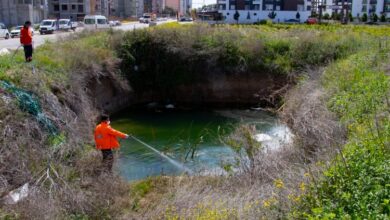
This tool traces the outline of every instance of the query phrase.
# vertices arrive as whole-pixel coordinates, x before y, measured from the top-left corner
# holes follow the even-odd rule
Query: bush
[[[370,18],[373,22],[377,22],[378,20],[378,15],[375,13],[373,13]]]
[[[362,17],[361,21],[362,19],[362,22],[367,22],[368,18],[367,14],[365,13],[363,13]]]
[[[380,22],[386,22],[386,14],[384,13],[383,12],[380,18]]]
[[[329,13],[325,13],[323,17],[323,19],[328,20],[330,19],[330,17]]]

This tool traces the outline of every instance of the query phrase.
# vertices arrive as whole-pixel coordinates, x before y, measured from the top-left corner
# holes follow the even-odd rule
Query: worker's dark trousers
[[[112,150],[100,150],[102,151],[103,159],[103,164],[106,170],[111,172],[112,170],[114,159],[113,153]]]
[[[24,48],[25,58],[27,62],[31,61],[32,59],[33,50],[33,46],[31,45],[25,45],[23,46]]]

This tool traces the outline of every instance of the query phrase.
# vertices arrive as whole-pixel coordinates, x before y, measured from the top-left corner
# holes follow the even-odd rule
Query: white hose
[[[132,135],[130,135],[133,139],[145,146],[159,155],[168,161],[173,165],[182,170],[183,170],[188,173],[191,174],[193,173],[192,170],[191,170],[183,164],[169,157],[148,144],[137,138]]]

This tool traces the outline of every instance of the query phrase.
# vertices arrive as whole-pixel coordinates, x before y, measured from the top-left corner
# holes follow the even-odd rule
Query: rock
[[[10,51],[6,48],[4,48],[0,50],[0,56],[2,56],[10,54]]]
[[[29,192],[29,183],[27,183],[22,186],[10,192],[5,196],[1,199],[3,200],[5,204],[10,204],[10,205],[18,203],[21,200],[27,197]]]
[[[272,139],[272,137],[270,135],[261,133],[259,134],[254,135],[255,140],[259,142],[271,141]]]

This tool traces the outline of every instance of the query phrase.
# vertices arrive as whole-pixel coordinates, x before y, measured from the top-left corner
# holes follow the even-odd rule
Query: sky
[[[216,0],[192,0],[192,8],[198,8],[204,6],[202,5],[216,4]]]

